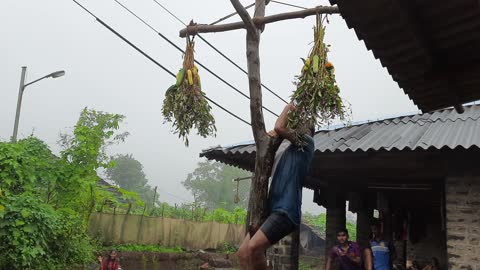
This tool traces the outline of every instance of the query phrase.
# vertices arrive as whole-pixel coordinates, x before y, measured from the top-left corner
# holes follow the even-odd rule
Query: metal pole
[[[27,67],[23,66],[22,69],[20,84],[18,97],[17,104],[15,120],[13,133],[11,141],[14,143],[18,142],[17,141],[17,137],[19,121],[21,106],[22,99],[24,88],[25,79],[26,71]]]

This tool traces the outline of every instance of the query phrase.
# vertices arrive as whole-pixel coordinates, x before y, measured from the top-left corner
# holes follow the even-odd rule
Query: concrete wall
[[[243,225],[225,224],[214,222],[197,222],[175,219],[156,217],[149,217],[134,215],[117,215],[101,213],[94,213],[91,218],[89,225],[89,234],[94,237],[107,244],[134,244],[157,245],[172,247],[179,246],[191,249],[206,249],[210,248],[214,249],[221,248],[226,243],[233,246],[240,246],[242,240],[245,234]]]
[[[447,245],[449,269],[480,270],[480,177],[452,177],[446,179],[446,207],[447,229]]]

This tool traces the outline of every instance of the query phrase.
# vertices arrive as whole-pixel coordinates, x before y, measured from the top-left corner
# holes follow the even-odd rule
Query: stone
[[[465,237],[464,236],[452,235],[448,235],[447,238],[447,240],[465,240]]]
[[[446,198],[447,248],[449,269],[480,270],[480,190],[480,178],[476,177],[460,177],[456,178],[447,178],[445,186]]]

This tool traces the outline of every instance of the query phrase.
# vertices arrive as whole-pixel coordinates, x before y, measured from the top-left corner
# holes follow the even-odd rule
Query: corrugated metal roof
[[[404,116],[331,130],[318,131],[314,137],[316,150],[320,153],[329,152],[357,152],[403,150],[407,151],[433,149],[453,149],[461,147],[465,149],[480,148],[480,105],[465,106],[464,114],[459,114],[452,108],[429,113]],[[231,147],[217,147],[203,151],[200,156],[224,162],[227,157],[240,156],[249,157],[256,151],[254,143],[249,143],[244,145],[238,145]],[[285,141],[280,148],[287,147]]]
[[[359,39],[364,41],[366,46],[390,73],[392,77],[421,110],[425,112],[469,102],[480,99],[480,78],[478,74],[480,69],[480,3],[476,0],[424,0],[420,1],[408,0],[370,0],[366,1],[330,0],[331,4],[337,4],[342,16],[346,22],[348,27],[354,29]]]

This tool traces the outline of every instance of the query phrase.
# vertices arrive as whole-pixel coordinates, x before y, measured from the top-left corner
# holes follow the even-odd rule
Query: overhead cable
[[[297,8],[307,10],[305,9],[309,9],[308,8],[292,4],[290,4],[288,3],[275,0],[271,0],[271,2],[283,5]]]

